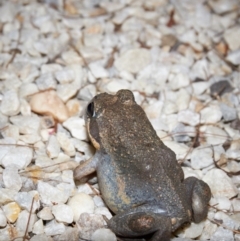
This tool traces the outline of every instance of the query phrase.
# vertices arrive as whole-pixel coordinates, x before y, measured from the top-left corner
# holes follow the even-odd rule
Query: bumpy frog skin
[[[148,234],[152,234],[150,241],[169,241],[172,233],[178,228],[187,223],[193,221],[197,223],[205,219],[207,215],[208,209],[207,205],[210,199],[211,194],[208,185],[202,181],[194,177],[184,178],[184,174],[180,166],[177,162],[174,152],[164,145],[157,135],[142,108],[136,103],[132,92],[128,90],[120,90],[114,95],[103,93],[95,96],[89,104],[86,111],[86,124],[90,139],[96,150],[95,155],[90,159],[77,167],[74,174],[76,179],[81,179],[86,176],[95,171],[97,172],[98,181],[101,193],[104,200],[107,205],[116,215],[108,222],[108,226],[113,232],[122,237],[138,240]]]

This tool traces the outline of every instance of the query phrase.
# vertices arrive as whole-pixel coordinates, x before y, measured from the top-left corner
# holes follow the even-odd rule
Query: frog
[[[208,203],[211,197],[211,192],[209,186],[201,180],[192,176],[185,179],[183,171],[179,163],[177,162],[175,153],[163,143],[163,142],[158,136],[142,107],[136,103],[133,92],[126,89],[121,89],[115,94],[101,93],[95,96],[89,103],[86,108],[85,117],[86,128],[91,142],[96,150],[95,154],[88,160],[80,164],[74,171],[74,178],[81,181],[92,173],[96,172],[98,183],[102,198],[114,215],[107,223],[108,227],[118,236],[126,239],[123,240],[143,240],[150,235],[150,241],[169,241],[173,232],[182,227],[192,222],[198,223],[207,218],[208,208]]]

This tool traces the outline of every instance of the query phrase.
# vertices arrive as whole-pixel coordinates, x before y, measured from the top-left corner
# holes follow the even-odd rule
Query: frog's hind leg
[[[153,234],[151,241],[170,241],[171,231],[171,220],[169,217],[165,216],[161,213],[156,213],[151,210],[146,210],[143,206],[142,208],[138,207],[139,208],[133,208],[118,214],[108,221],[108,226],[112,231],[118,235],[125,237],[141,237],[148,234]]]
[[[187,195],[190,199],[191,204],[192,208],[192,218],[195,223],[199,223],[207,217],[208,209],[208,203],[211,197],[211,192],[209,186],[204,182],[194,177],[189,177],[184,180],[185,187],[186,185]]]

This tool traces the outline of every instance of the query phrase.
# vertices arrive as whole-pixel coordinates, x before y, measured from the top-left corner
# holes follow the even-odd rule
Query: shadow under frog
[[[207,205],[210,199],[211,193],[208,185],[202,181],[194,177],[184,178],[183,172],[179,164],[177,163],[175,153],[165,146],[156,133],[142,108],[136,103],[132,92],[128,90],[120,90],[114,95],[103,93],[95,96],[89,104],[86,111],[86,123],[87,129],[90,139],[96,150],[95,155],[89,160],[78,166],[75,170],[75,179],[79,180],[95,171],[97,172],[98,181],[101,193],[104,200],[108,207],[116,214],[108,223],[108,227],[115,233],[120,236],[136,240],[148,234],[152,234],[151,241],[169,241],[172,233],[181,226],[192,221],[197,223],[205,219],[207,215],[208,209]]]

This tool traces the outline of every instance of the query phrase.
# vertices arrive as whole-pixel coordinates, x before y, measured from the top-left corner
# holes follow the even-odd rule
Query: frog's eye
[[[94,104],[94,102],[92,102],[88,104],[87,109],[87,115],[90,117],[95,117]]]

